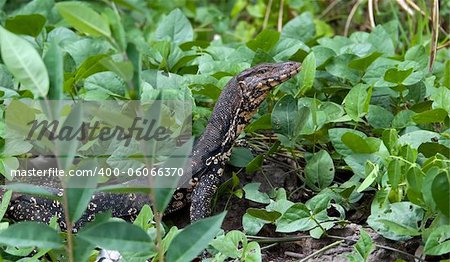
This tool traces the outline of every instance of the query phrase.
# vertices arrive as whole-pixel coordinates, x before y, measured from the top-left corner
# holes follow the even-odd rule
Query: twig
[[[270,244],[266,246],[259,248],[262,250],[268,249],[277,245],[279,244],[277,243],[272,243],[274,244]]]
[[[450,46],[450,41],[447,41],[447,42],[437,47],[437,50],[439,50],[446,47]]]
[[[425,12],[418,7],[413,1],[409,0],[405,0],[408,5],[409,5],[415,10],[421,13],[423,16],[427,16]],[[443,34],[448,35],[448,34],[444,29],[443,27],[439,25],[439,28],[440,30]],[[427,18],[430,20],[433,18],[429,17]]]
[[[340,240],[326,246],[316,251],[300,260],[299,262],[305,262],[309,260],[311,258],[315,257],[315,256],[324,252],[327,250],[339,245],[346,241],[344,240]]]
[[[284,0],[280,0],[280,6],[279,10],[278,19],[277,28],[278,32],[281,32],[282,30],[283,12]]]
[[[439,29],[438,31],[439,23],[439,1],[437,0],[433,0],[432,11],[431,20],[432,36],[430,44],[430,53],[429,68],[429,72],[432,72],[433,66],[435,60],[437,49],[438,41]]]
[[[262,28],[264,30],[267,26],[269,18],[272,5],[272,0],[269,0],[266,10],[264,18],[264,20]]]
[[[298,253],[293,252],[289,251],[285,251],[284,254],[291,257],[298,258],[303,258],[304,256]]]
[[[333,1],[330,5],[329,4],[326,8],[319,16],[318,19],[319,17],[319,19],[323,17],[334,8],[337,4],[341,2],[343,0],[337,0]]]
[[[347,36],[348,34],[349,27],[352,19],[355,14],[357,9],[361,3],[363,1],[361,0],[357,0],[355,4],[352,8],[349,15],[345,25],[344,34],[344,36]]]
[[[373,0],[368,0],[368,8],[369,18],[372,29],[375,28],[376,24],[375,26],[374,14],[373,7],[374,5]]]

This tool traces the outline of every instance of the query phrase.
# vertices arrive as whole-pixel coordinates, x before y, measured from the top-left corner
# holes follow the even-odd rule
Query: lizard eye
[[[260,69],[258,72],[258,74],[264,74],[268,71],[265,69]]]

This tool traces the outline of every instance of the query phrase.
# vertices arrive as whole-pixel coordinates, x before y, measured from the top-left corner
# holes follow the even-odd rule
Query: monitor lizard
[[[261,64],[243,71],[229,81],[224,88],[216,103],[211,116],[203,133],[193,147],[192,156],[192,171],[191,188],[177,189],[174,194],[165,214],[174,212],[191,203],[190,210],[190,216],[191,222],[207,217],[211,214],[211,203],[213,196],[217,190],[226,163],[230,157],[232,148],[239,135],[251,119],[272,88],[286,81],[296,75],[301,70],[301,64],[297,62],[282,62]],[[76,231],[87,222],[95,219],[95,214],[110,210],[113,216],[129,221],[133,221],[143,206],[150,203],[149,195],[133,193],[124,194],[103,192],[99,192],[94,194],[84,214],[72,228]],[[7,212],[9,218],[16,221],[31,220],[48,223],[53,216],[57,216],[60,227],[64,230],[67,228],[65,222],[63,208],[60,202],[53,200],[26,195],[17,195],[11,202]],[[59,189],[52,189],[55,194],[62,195],[63,191]]]

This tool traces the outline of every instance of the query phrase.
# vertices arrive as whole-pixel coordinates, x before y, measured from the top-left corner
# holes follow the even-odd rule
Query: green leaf
[[[260,49],[266,52],[268,52],[275,46],[278,41],[280,36],[280,32],[270,29],[266,29],[262,31],[255,37],[255,38],[247,43],[247,46],[254,51],[257,51],[257,49]]]
[[[9,32],[0,26],[0,36],[1,54],[3,61],[8,69],[13,75],[17,81],[21,82],[26,88],[32,91],[38,96],[45,97],[49,89],[49,79],[47,70],[43,61],[38,53],[30,43],[23,39]]]
[[[304,95],[308,90],[312,88],[314,81],[316,73],[316,61],[314,52],[311,52],[303,61],[302,65],[302,69],[300,73],[300,77],[302,85],[301,86],[297,92],[298,93],[294,96],[297,97]]]
[[[254,217],[270,222],[275,222],[282,214],[276,211],[269,211],[262,209],[251,208],[247,209],[246,213]]]
[[[64,73],[63,54],[61,49],[56,41],[52,41],[49,46],[47,51],[44,57],[44,62],[48,70],[49,78],[50,81],[48,95],[48,99],[53,100],[61,100],[63,93]],[[56,115],[56,112],[53,113]]]
[[[254,157],[250,149],[245,147],[237,147],[232,150],[232,153],[229,160],[230,164],[236,167],[245,167],[252,161]]]
[[[370,54],[360,58],[355,58],[354,60],[350,61],[348,65],[349,67],[357,70],[366,71],[366,70],[370,65],[373,62],[384,53],[376,52],[374,52]]]
[[[392,155],[393,154],[397,151],[398,132],[394,129],[388,129],[384,131],[383,130],[382,139],[384,144]]]
[[[138,215],[133,223],[141,228],[146,231],[151,227],[154,226],[150,223],[152,223],[154,216],[154,215],[150,206],[146,204],[141,208],[139,215]]]
[[[428,255],[437,256],[444,255],[450,253],[450,225],[442,225],[440,226],[432,229],[431,233],[428,238],[425,244],[424,251],[424,253]]]
[[[285,135],[289,137],[294,137],[295,131],[298,120],[297,114],[298,110],[297,101],[293,96],[289,95],[285,95],[276,103],[272,112],[272,125],[275,132]]]
[[[21,247],[27,247],[50,248],[59,248],[63,246],[63,239],[59,236],[57,231],[51,228],[45,224],[33,222],[19,222],[21,223],[14,224],[2,231],[0,231],[0,243],[7,245]]]
[[[28,15],[18,15],[8,18],[5,23],[5,28],[9,31],[16,34],[31,35],[29,36],[37,37],[42,30],[46,22],[46,18],[39,14],[32,14]]]
[[[319,191],[329,186],[333,182],[335,169],[332,159],[326,150],[322,150],[317,153],[315,153],[311,159],[307,163],[305,167],[305,173],[306,183],[312,190]]]
[[[310,219],[310,211],[304,204],[298,203],[290,207],[279,219],[276,224],[277,225],[276,232],[288,233],[298,231],[304,231],[309,230],[315,227],[316,223]]]
[[[351,129],[343,128],[333,128],[328,130],[329,137],[331,141],[333,146],[338,153],[344,156],[352,155],[353,153],[352,149],[351,149],[343,142],[342,138],[344,134],[351,133],[363,138],[367,138],[365,134],[359,131]]]
[[[380,145],[379,140],[378,140],[374,138],[363,138],[355,133],[347,132],[346,133],[342,135],[341,139],[344,144],[354,152],[357,153],[368,154],[373,153],[378,151]]]
[[[154,249],[155,247],[147,233],[137,226],[129,223],[116,221],[108,221],[90,227],[80,231],[77,235],[77,237],[99,247],[112,250],[136,252],[141,252],[144,250]]]
[[[401,84],[413,71],[413,68],[405,69],[407,70],[402,70],[395,68],[391,68],[387,70],[384,76],[384,80],[388,81],[389,82],[397,84]]]
[[[189,21],[180,9],[176,9],[172,11],[168,15],[161,20],[156,30],[155,35],[156,40],[165,40],[169,38],[176,44],[187,42],[193,40],[193,29]]]
[[[384,108],[376,105],[369,105],[369,113],[368,111],[367,119],[370,125],[375,128],[389,128],[394,117],[392,113]]]
[[[58,11],[67,23],[79,31],[85,34],[95,36],[100,36],[111,37],[111,34],[108,22],[100,15],[84,3],[80,2],[72,1],[66,2],[60,2],[55,5]]]
[[[449,212],[450,206],[449,207],[450,199],[450,181],[448,172],[442,172],[436,176],[433,180],[431,187],[431,192],[433,199],[436,204],[437,209],[445,216],[450,219],[450,210]]]
[[[356,244],[354,246],[354,252],[350,253],[347,257],[348,257],[350,261],[359,261],[363,262],[367,261],[368,258],[370,254],[373,250],[374,245],[372,240],[370,236],[365,230],[361,229],[360,232],[360,237]]]
[[[46,189],[45,187],[32,185],[31,184],[17,183],[13,183],[5,185],[5,188],[12,191],[17,193],[21,193],[33,195],[46,198],[53,200],[62,200],[57,195],[55,189],[51,191]]]
[[[267,221],[262,220],[252,216],[246,213],[247,214],[244,214],[242,218],[242,222],[243,228],[246,233],[247,234],[251,235],[255,235],[259,233],[259,232],[262,228],[267,222]]]
[[[367,221],[370,227],[371,227],[386,238],[394,240],[406,240],[414,236],[420,235],[419,223],[423,222],[424,210],[420,207],[408,202],[398,202],[396,203],[390,204],[381,208],[372,206],[372,211]],[[374,205],[378,207],[378,204]]]
[[[368,112],[369,108],[369,103],[371,98],[372,88],[367,85],[363,84],[358,84],[350,90],[350,91],[347,95],[344,100],[344,108],[346,112],[354,121],[359,122],[364,115]]]
[[[270,203],[270,199],[268,195],[265,193],[263,193],[258,190],[260,185],[260,183],[249,183],[244,186],[243,189],[245,193],[245,198],[252,201],[260,203],[266,204]]]
[[[398,143],[401,145],[410,145],[413,149],[417,149],[420,145],[426,142],[431,142],[435,139],[439,139],[439,134],[437,133],[425,130],[417,130],[403,135],[399,138]]]
[[[2,198],[0,208],[0,220],[2,220],[5,214],[8,209],[9,204],[11,199],[12,193],[12,192],[13,191],[9,190],[5,192],[4,191]]]
[[[204,249],[205,249],[210,242],[219,231],[222,223],[225,217],[225,211],[223,213],[207,218],[197,221],[183,229],[172,241],[169,247],[167,254],[167,261],[171,262],[180,261],[190,261],[194,258]]]
[[[445,119],[448,115],[447,111],[441,108],[436,108],[438,109],[434,109],[419,113],[413,116],[412,119],[415,123],[419,124],[438,123],[443,123]]]
[[[392,159],[389,163],[388,168],[388,172],[387,172],[389,180],[389,182],[395,191],[397,189],[399,184],[402,182],[404,175],[405,163],[402,161],[398,159]]]
[[[255,172],[261,168],[264,161],[264,156],[262,155],[258,155],[249,162],[246,167],[246,173],[251,174]]]
[[[303,42],[307,42],[313,39],[316,32],[312,14],[308,12],[303,12],[301,15],[297,16],[284,25],[283,29],[281,34],[282,38],[291,38],[300,40]]]
[[[379,166],[376,164],[375,164],[368,160],[366,163],[365,167],[365,171],[366,177],[359,187],[358,186],[357,192],[362,192],[366,189],[375,181],[378,176],[379,172]]]
[[[268,130],[272,128],[271,121],[271,114],[265,114],[263,115],[257,119],[252,121],[245,129],[246,134],[247,133],[251,133],[260,130]]]

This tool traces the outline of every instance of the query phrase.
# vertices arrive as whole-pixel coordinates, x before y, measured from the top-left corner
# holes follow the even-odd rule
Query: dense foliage
[[[343,3],[327,9],[328,4],[341,1],[286,1],[282,7],[278,1],[219,1],[215,3],[187,1],[137,1],[128,0],[55,2],[51,0],[36,0],[22,4],[17,1],[0,1],[0,45],[1,49],[0,82],[1,102],[11,98],[104,100],[153,98],[157,89],[172,89],[174,96],[195,100],[193,130],[195,136],[201,133],[222,88],[233,75],[261,62],[302,61],[302,73],[274,90],[244,133],[249,139],[265,130],[274,130],[277,140],[258,156],[243,148],[234,151],[230,164],[252,173],[261,169],[264,158],[284,151],[298,164],[295,173],[301,182],[298,186],[314,194],[306,203],[291,202],[285,188],[278,188],[269,193],[258,192],[259,184],[251,183],[239,189],[239,180],[235,175],[231,182],[233,195],[263,204],[263,208],[250,208],[242,218],[243,231],[219,232],[224,213],[197,222],[183,229],[162,227],[160,216],[146,205],[133,225],[102,214],[76,234],[61,232],[54,221],[48,225],[29,222],[13,224],[2,222],[0,231],[1,255],[5,261],[14,261],[26,256],[54,261],[64,257],[73,261],[84,261],[97,255],[96,247],[119,250],[128,261],[141,261],[145,258],[189,261],[207,247],[217,261],[235,257],[243,261],[261,260],[260,244],[247,238],[257,234],[265,224],[273,224],[279,233],[308,232],[314,238],[325,237],[332,227],[347,223],[346,212],[356,209],[363,198],[372,198],[367,225],[386,238],[398,241],[419,237],[423,242],[425,255],[439,256],[450,252],[450,57],[448,27],[440,27],[429,21],[432,7],[421,2],[413,17],[393,1],[379,1],[375,28],[366,23],[366,6]],[[15,145],[13,152],[0,151],[0,172],[5,175],[18,166],[17,157],[26,155],[31,148],[27,145]],[[78,220],[93,191],[64,194],[60,201],[74,207],[68,222]],[[354,252],[348,255],[350,261],[364,261],[373,248],[369,236],[363,231]],[[17,185],[10,190],[47,196],[42,190],[25,185]],[[163,211],[170,193],[160,189],[156,211]],[[2,218],[12,194],[9,190],[4,196],[0,211]],[[442,2],[440,15],[448,18],[450,4]],[[4,123],[0,122],[0,141],[5,144]],[[344,22],[353,6],[353,21]]]

